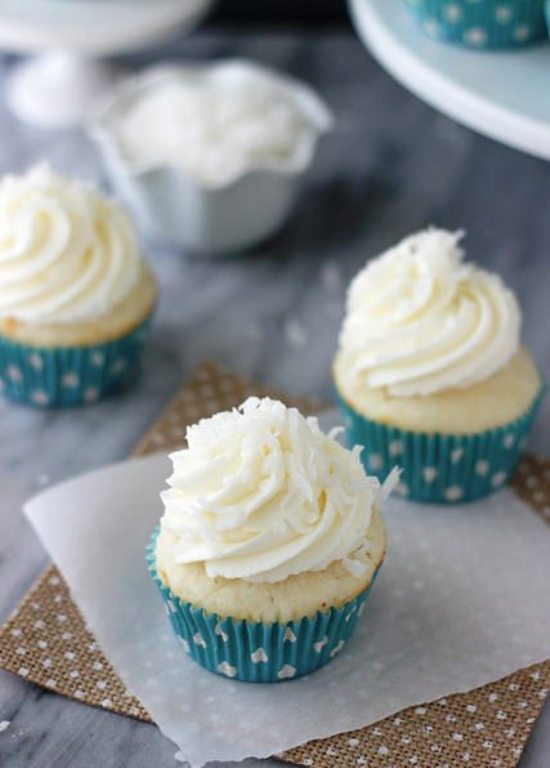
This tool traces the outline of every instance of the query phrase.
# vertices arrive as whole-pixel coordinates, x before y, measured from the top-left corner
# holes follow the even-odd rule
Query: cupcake
[[[403,470],[398,492],[414,500],[441,503],[464,502],[485,496],[504,484],[516,467],[522,446],[542,398],[543,387],[539,373],[526,349],[520,345],[521,314],[515,297],[497,276],[464,261],[464,254],[459,245],[462,234],[433,229],[410,236],[374,260],[355,277],[349,289],[346,315],[334,364],[334,377],[350,443],[363,445],[362,460],[367,471],[387,472],[396,462]]]
[[[124,385],[134,376],[144,336],[154,309],[158,292],[157,283],[139,251],[130,222],[122,209],[87,185],[57,174],[43,164],[20,176],[6,176],[0,182],[0,383],[6,395],[17,401],[38,406],[66,406],[94,402]]]
[[[185,651],[202,666],[214,673],[249,682],[273,682],[296,678],[321,667],[335,657],[351,635],[385,555],[386,537],[380,507],[396,480],[394,472],[382,487],[375,478],[366,476],[359,460],[360,449],[349,451],[320,429],[316,420],[271,399],[249,398],[240,408],[205,419],[187,429],[187,448],[172,454],[173,472],[162,495],[164,514],[147,550],[149,569],[162,594],[170,622]]]
[[[478,49],[488,49],[509,48],[527,45],[544,40],[546,36],[544,9],[544,0],[455,0],[405,0],[411,11],[420,23],[423,29],[430,37]]]

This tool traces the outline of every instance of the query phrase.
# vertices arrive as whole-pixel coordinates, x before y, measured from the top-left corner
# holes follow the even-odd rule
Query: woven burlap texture
[[[319,768],[338,766],[374,766],[384,768],[419,765],[434,768],[482,767],[509,768],[515,766],[550,687],[550,661],[519,671],[501,680],[465,694],[458,694],[408,709],[360,730],[305,744],[278,756],[289,762]],[[149,716],[142,706],[125,688],[85,625],[57,569],[50,565],[0,631],[0,667],[57,693],[121,714],[149,721]],[[243,380],[238,376],[209,363],[200,365],[193,377],[139,442],[133,455],[142,455],[182,445],[187,425],[221,410],[236,406],[249,395],[281,395]],[[550,523],[550,462],[526,455],[514,477],[513,487],[519,495]],[[284,395],[284,400],[308,412],[316,411],[320,404],[306,399],[294,399]]]

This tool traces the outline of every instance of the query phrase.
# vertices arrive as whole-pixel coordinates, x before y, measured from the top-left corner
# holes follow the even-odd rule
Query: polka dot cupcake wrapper
[[[218,617],[179,599],[160,579],[156,571],[154,551],[158,530],[156,529],[147,550],[148,568],[163,597],[168,618],[183,649],[192,659],[207,670],[222,676],[247,682],[270,683],[295,679],[310,673],[333,660],[350,638],[363,611],[366,598],[375,580],[357,597],[340,608],[332,608],[327,612],[318,612],[314,618],[305,618],[284,624],[278,623],[268,624]]]
[[[339,396],[339,404],[343,413],[348,444],[364,446],[361,457],[367,473],[385,477],[395,465],[402,468],[401,482],[397,488],[397,494],[415,501],[443,504],[465,503],[490,495],[509,480],[519,461],[524,442],[544,395],[542,388],[532,406],[518,419],[502,427],[471,435],[444,435],[405,431],[367,419],[355,411]]]
[[[409,8],[419,21],[424,31],[432,38],[448,41],[476,49],[488,49],[514,47],[530,44],[544,39],[547,34],[544,12],[544,0],[405,0]]]
[[[107,343],[78,347],[41,348],[17,343],[0,335],[0,388],[6,396],[15,401],[39,407],[53,407],[76,406],[93,403],[128,384],[136,374],[142,346],[150,323],[150,317],[129,334]]]

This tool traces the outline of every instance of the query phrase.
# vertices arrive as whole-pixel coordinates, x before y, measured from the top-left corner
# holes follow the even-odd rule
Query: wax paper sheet
[[[550,619],[547,598],[550,581],[549,534],[545,524],[507,489],[475,505],[451,507],[421,506],[391,499],[386,510],[390,546],[388,556],[353,640],[329,666],[304,679],[269,685],[244,684],[214,676],[190,662],[173,636],[162,603],[145,567],[145,545],[161,513],[158,493],[170,469],[165,455],[127,461],[52,488],[26,504],[26,514],[71,588],[72,595],[102,648],[128,689],[137,696],[162,730],[194,766],[214,760],[235,760],[272,755],[312,739],[364,726],[400,709],[454,692],[468,690],[549,656]]]

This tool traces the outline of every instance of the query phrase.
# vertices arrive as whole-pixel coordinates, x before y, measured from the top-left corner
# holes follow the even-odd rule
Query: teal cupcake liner
[[[7,397],[17,402],[39,407],[55,407],[78,406],[96,402],[106,396],[125,387],[135,378],[139,363],[142,346],[151,321],[151,315],[130,333],[106,343],[77,347],[41,347],[18,343],[0,335],[0,388]]]
[[[368,587],[354,599],[340,608],[332,608],[326,612],[318,612],[315,616],[285,623],[262,623],[217,616],[180,599],[160,580],[155,565],[155,545],[159,530],[157,526],[146,550],[148,568],[162,596],[170,623],[185,652],[198,664],[213,673],[245,682],[271,683],[300,678],[332,661],[350,638],[363,611],[366,598],[376,578],[377,571]]]
[[[509,480],[519,461],[524,442],[544,396],[544,387],[540,392],[529,409],[519,418],[501,427],[469,435],[434,434],[401,430],[366,418],[357,412],[337,393],[339,405],[343,414],[348,444],[362,446],[361,460],[366,471],[384,478],[397,465],[402,469],[401,480],[396,490],[397,494],[414,501],[442,504],[452,504],[470,502],[489,495],[497,490]]]
[[[426,33],[433,38],[458,44],[471,48],[480,49],[511,48],[531,44],[546,38],[547,32],[544,10],[544,0],[405,0],[406,4],[417,19]]]

